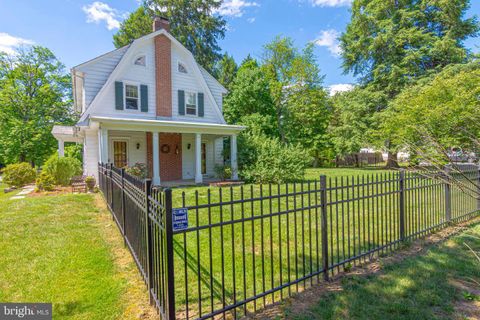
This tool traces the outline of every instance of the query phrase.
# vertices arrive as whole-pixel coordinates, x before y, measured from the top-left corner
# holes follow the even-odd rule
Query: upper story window
[[[197,113],[197,97],[196,93],[186,92],[185,95],[185,110],[187,115],[196,115]]]
[[[146,59],[145,55],[144,55],[137,57],[134,62],[135,65],[144,66],[146,66]]]
[[[133,85],[127,84],[125,86],[125,108],[128,110],[138,110],[139,102],[139,89],[137,85]]]
[[[186,66],[183,63],[179,62],[178,65],[178,72],[186,74],[188,73]]]

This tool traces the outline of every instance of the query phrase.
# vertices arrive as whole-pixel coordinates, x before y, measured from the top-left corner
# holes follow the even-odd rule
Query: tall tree
[[[121,22],[119,30],[113,35],[113,42],[116,48],[119,48],[129,44],[135,39],[139,38],[147,34],[152,32],[152,18],[143,5],[141,6],[129,15],[125,20]]]
[[[344,155],[357,152],[362,148],[374,143],[373,134],[377,128],[378,124],[375,120],[374,114],[380,110],[386,103],[386,99],[382,92],[376,91],[369,87],[366,88],[356,87],[352,90],[335,94],[331,99],[331,103],[333,107],[333,113],[329,126],[329,130],[336,154],[340,155]]]
[[[466,150],[479,152],[478,138],[480,134],[480,99],[480,65],[478,59],[466,64],[450,65],[437,75],[424,79],[418,84],[405,90],[397,96],[388,109],[382,113],[382,133],[397,145],[403,145],[409,148],[411,153],[415,154],[418,147],[426,151],[431,143],[425,136],[433,139],[445,149],[453,147],[461,147]],[[439,151],[432,147],[433,152]]]
[[[322,87],[323,78],[313,53],[313,45],[309,44],[300,52],[294,45],[292,39],[285,37],[277,37],[271,42],[264,46],[263,63],[262,67],[269,83],[270,94],[276,111],[276,118],[279,136],[283,143],[292,142],[303,142],[312,139],[312,135],[306,136],[308,132],[316,132],[323,136],[326,126],[326,93]],[[303,134],[299,134],[299,124],[309,116],[309,121],[302,124],[304,130]]]
[[[380,92],[387,98],[385,102],[392,99],[404,89],[432,73],[441,71],[444,67],[452,63],[461,63],[467,60],[469,53],[463,45],[463,40],[478,34],[479,26],[476,17],[470,18],[464,17],[469,5],[469,0],[387,0],[354,0],[352,5],[351,20],[347,27],[346,32],[340,37],[344,71],[350,72],[359,77],[363,86],[367,86],[368,90]],[[389,153],[388,166],[397,166],[396,154],[391,152],[399,147],[387,139],[384,144]],[[387,108],[386,102],[378,111]]]
[[[114,43],[116,47],[124,46],[140,36],[147,34],[151,32],[151,23],[153,16],[161,16],[169,19],[171,32],[173,36],[183,44],[186,48],[192,52],[198,62],[209,71],[213,73],[215,64],[221,56],[218,40],[223,38],[226,30],[226,22],[221,16],[216,13],[221,4],[221,0],[194,0],[190,1],[180,0],[145,0],[142,6],[130,15],[121,25],[120,29],[114,37]]]
[[[229,89],[232,82],[235,77],[238,68],[236,63],[233,57],[225,53],[219,61],[215,67],[215,72],[217,80],[226,88]]]
[[[287,114],[284,122],[286,134],[286,138],[289,143],[298,144],[308,151],[314,159],[314,166],[319,165],[322,151],[325,151],[329,142],[327,138],[327,128],[331,112],[328,100],[328,95],[322,86],[323,78],[320,74],[320,70],[317,63],[313,50],[313,44],[308,44],[294,59],[292,63],[291,74],[293,78],[293,82],[286,88],[287,92]]]
[[[56,141],[50,132],[54,124],[71,124],[73,120],[73,112],[71,108],[71,80],[63,65],[48,48],[37,46],[26,48],[20,48],[15,54],[11,55],[0,53],[0,156],[7,164],[19,161],[27,161],[33,164],[40,165],[56,149]]]
[[[231,84],[229,93],[224,100],[224,115],[227,122],[233,124],[237,123],[247,125],[249,131],[255,134],[265,134],[272,137],[278,137],[278,132],[275,119],[275,112],[268,85],[264,72],[256,60],[249,58],[243,61],[239,68],[235,78]]]
[[[389,99],[395,97],[405,86],[426,75],[431,71],[438,71],[446,65],[465,61],[469,53],[463,45],[463,40],[478,33],[479,27],[476,18],[464,18],[465,14],[469,6],[470,0],[354,0],[352,5],[351,20],[347,27],[346,32],[340,38],[344,70],[360,77],[363,84],[372,84],[376,90],[383,91]]]

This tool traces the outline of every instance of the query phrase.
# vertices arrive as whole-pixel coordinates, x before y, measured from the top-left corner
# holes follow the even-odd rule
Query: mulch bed
[[[52,191],[45,191],[33,192],[27,195],[29,197],[51,196],[54,196],[68,194],[72,194],[72,187],[70,186],[59,186],[54,188],[56,189]]]

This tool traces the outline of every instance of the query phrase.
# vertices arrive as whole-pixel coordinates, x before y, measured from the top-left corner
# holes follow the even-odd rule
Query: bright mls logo
[[[52,320],[52,303],[0,303],[0,320],[24,319],[29,320]]]

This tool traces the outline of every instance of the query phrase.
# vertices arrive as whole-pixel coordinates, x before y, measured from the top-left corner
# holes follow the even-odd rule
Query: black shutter
[[[182,90],[178,90],[178,109],[179,115],[185,115],[185,92]]]
[[[115,109],[118,110],[123,110],[124,108],[123,88],[123,83],[121,82],[116,81],[115,84]]]
[[[140,89],[141,105],[141,111],[144,112],[148,112],[148,86],[146,85],[140,85]]]
[[[198,93],[198,115],[199,117],[203,117],[204,115],[204,94],[202,93]]]

